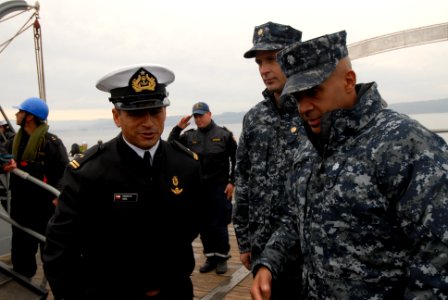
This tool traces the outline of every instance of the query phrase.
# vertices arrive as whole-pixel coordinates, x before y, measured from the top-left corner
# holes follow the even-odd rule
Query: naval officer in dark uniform
[[[49,222],[47,230],[47,241],[44,253],[44,270],[56,299],[193,299],[193,289],[190,277],[195,265],[192,242],[197,235],[197,221],[202,199],[199,163],[195,154],[177,142],[169,143],[161,140],[168,104],[166,86],[174,81],[174,73],[164,67],[156,65],[139,65],[124,68],[106,75],[97,82],[97,88],[111,94],[110,101],[115,105],[112,110],[114,123],[122,129],[120,135],[105,143],[89,148],[82,158],[73,160],[67,168],[64,177],[65,185],[61,193],[55,214]]]

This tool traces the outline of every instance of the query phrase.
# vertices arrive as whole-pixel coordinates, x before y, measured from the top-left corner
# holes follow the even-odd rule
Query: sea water
[[[88,147],[92,146],[100,140],[105,142],[115,137],[120,133],[120,129],[115,127],[96,129],[93,126],[92,129],[87,128],[83,128],[83,130],[64,129],[60,129],[56,126],[50,126],[50,131],[61,138],[68,151],[70,151],[71,146],[74,142],[80,144],[86,143]],[[425,114],[411,115],[409,116],[418,121],[430,130],[443,130],[448,131],[448,113],[437,113],[435,114]],[[237,141],[238,140],[242,130],[242,123],[233,123],[231,124],[218,124],[218,125],[227,127],[231,131],[232,131]],[[162,139],[166,140],[173,126],[166,126],[163,134]],[[448,142],[448,132],[438,134],[441,136]],[[188,128],[196,128],[190,125]]]

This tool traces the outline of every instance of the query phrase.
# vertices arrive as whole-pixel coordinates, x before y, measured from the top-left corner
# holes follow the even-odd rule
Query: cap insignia
[[[145,90],[151,91],[155,91],[157,84],[157,79],[149,72],[142,68],[141,68],[131,77],[130,81],[132,87],[135,92],[141,92]]]
[[[292,127],[290,130],[291,133],[295,133],[297,131],[297,127]]]
[[[257,33],[258,36],[262,36],[264,32],[263,28],[260,28]]]
[[[172,181],[172,185],[173,183],[174,188],[171,188],[171,191],[176,195],[178,195],[182,193],[183,192],[183,188],[178,188],[178,184],[179,184],[178,178],[177,176],[173,176]]]

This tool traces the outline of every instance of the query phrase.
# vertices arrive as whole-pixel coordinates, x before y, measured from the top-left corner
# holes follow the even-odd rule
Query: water
[[[50,131],[60,137],[64,143],[68,152],[71,148],[72,143],[77,143],[80,145],[84,142],[86,142],[88,147],[95,145],[99,140],[105,142],[117,136],[120,132],[120,128],[102,128],[101,130],[93,128],[91,130],[87,129],[82,130],[64,129],[58,129],[57,124],[50,126]],[[242,129],[242,123],[236,124],[221,124],[234,133],[236,139],[238,140],[240,134]],[[173,126],[166,127],[162,136],[162,139],[166,140]]]
[[[85,127],[79,130],[72,128],[61,128],[56,122],[54,125],[50,124],[50,131],[60,137],[63,141],[68,151],[69,151],[73,143],[77,143],[81,145],[85,141],[89,147],[95,144],[100,140],[104,142],[109,140],[116,136],[120,131],[120,129],[113,126],[105,126],[101,128],[97,128],[97,126]],[[431,130],[440,129],[448,130],[448,113],[439,113],[435,114],[427,114],[409,115]],[[225,124],[217,123],[222,126],[225,126],[232,131],[237,141],[238,140],[242,130],[242,123],[235,123]],[[174,125],[166,125],[162,138],[166,140],[171,130]],[[448,132],[446,133],[439,134],[448,142]],[[189,128],[194,128],[191,124]]]

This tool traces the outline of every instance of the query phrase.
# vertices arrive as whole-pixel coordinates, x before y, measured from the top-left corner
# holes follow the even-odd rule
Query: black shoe
[[[223,274],[227,272],[228,268],[227,264],[227,260],[222,260],[218,262],[216,266],[216,273],[219,274]]]
[[[204,264],[200,267],[199,272],[201,273],[205,273],[209,272],[213,270],[217,267],[217,262],[211,259],[207,259]]]

